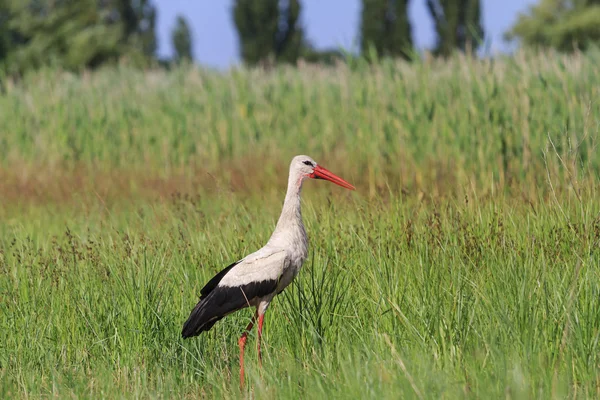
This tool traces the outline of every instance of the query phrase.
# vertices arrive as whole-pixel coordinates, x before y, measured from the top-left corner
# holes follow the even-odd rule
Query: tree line
[[[242,59],[247,63],[254,64],[270,58],[274,61],[293,62],[300,58],[319,61],[329,61],[336,53],[335,49],[323,52],[318,51],[305,39],[304,31],[299,21],[301,10],[301,0],[281,0],[236,0],[234,8],[234,20],[239,36]],[[360,31],[360,49],[362,54],[368,57],[400,57],[406,59],[412,59],[415,53],[412,36],[412,26],[408,16],[409,0],[362,0]],[[421,0],[425,2],[435,25],[437,39],[434,54],[446,56],[457,50],[463,51],[476,49],[482,41],[484,34],[481,18],[480,0]]]
[[[157,43],[155,29],[157,10],[151,0],[0,0],[0,65],[5,72],[18,73],[50,64],[73,70],[90,68],[124,59],[135,65],[144,66],[193,60],[190,24],[182,17],[178,16],[171,38],[175,53],[173,60],[158,60],[156,54]],[[272,63],[294,63],[301,58],[311,62],[328,62],[344,57],[337,49],[317,50],[307,39],[300,18],[302,11],[302,0],[235,0],[231,12],[238,35],[241,59],[247,64]],[[541,0],[526,13],[519,16],[516,23],[506,35],[506,39],[518,39],[522,44],[535,47],[552,47],[564,51],[583,49],[600,42],[600,0]],[[368,59],[390,57],[411,60],[418,55],[414,47],[412,33],[415,22],[408,17],[409,0],[362,0],[359,31],[361,55]],[[482,19],[481,0],[412,0],[423,1],[434,23],[436,42],[432,52],[435,56],[445,57],[457,51],[472,52],[484,43],[485,35]]]

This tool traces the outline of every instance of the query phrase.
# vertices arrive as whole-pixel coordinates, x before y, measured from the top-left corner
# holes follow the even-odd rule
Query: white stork
[[[308,253],[308,239],[302,220],[300,195],[303,182],[306,178],[325,179],[345,188],[355,190],[354,186],[319,165],[309,156],[297,156],[291,161],[287,191],[281,214],[272,236],[263,248],[233,263],[214,276],[200,291],[200,298],[183,327],[182,338],[193,337],[212,328],[215,323],[230,313],[251,306],[256,308],[256,312],[238,342],[240,349],[240,385],[244,385],[244,349],[248,334],[258,319],[258,339],[257,344],[259,363],[261,359],[260,345],[264,315],[272,299],[289,285],[298,273]]]

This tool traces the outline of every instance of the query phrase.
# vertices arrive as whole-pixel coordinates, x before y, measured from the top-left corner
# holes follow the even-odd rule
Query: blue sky
[[[157,30],[159,55],[168,56],[172,55],[171,34],[176,16],[181,13],[190,23],[193,35],[194,53],[195,59],[202,64],[213,67],[224,68],[239,62],[237,36],[231,14],[233,0],[154,0],[158,10]],[[355,48],[357,43],[361,0],[302,0],[302,20],[308,39],[318,48],[344,47],[350,49]],[[487,45],[491,52],[506,51],[511,47],[502,40],[502,35],[516,20],[518,13],[526,12],[537,0],[483,0],[482,4],[484,25],[487,37]],[[410,4],[410,15],[413,27],[413,36],[417,47],[421,49],[430,48],[434,43],[435,39],[432,22],[425,7],[425,0],[412,0]]]

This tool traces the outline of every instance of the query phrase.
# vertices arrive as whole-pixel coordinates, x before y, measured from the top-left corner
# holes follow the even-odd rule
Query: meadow
[[[570,55],[518,53],[509,58],[475,60],[459,56],[447,61],[426,59],[412,64],[384,60],[372,66],[356,59],[330,68],[305,65],[265,70],[241,68],[220,72],[185,66],[169,71],[137,71],[124,65],[78,75],[49,68],[2,85],[0,96],[0,397],[5,398],[437,398],[591,398],[600,396],[600,117],[600,52]],[[322,181],[306,182],[303,192],[303,214],[310,241],[310,255],[294,284],[273,302],[265,319],[262,369],[258,369],[254,334],[250,337],[246,359],[247,387],[239,392],[237,339],[253,313],[248,309],[223,319],[207,334],[184,342],[180,330],[207,279],[231,262],[264,245],[276,222],[286,187],[288,163],[295,154],[307,154],[358,187],[353,193]]]

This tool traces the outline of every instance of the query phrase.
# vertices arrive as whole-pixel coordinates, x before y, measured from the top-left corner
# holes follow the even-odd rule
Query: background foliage
[[[148,0],[26,0],[0,0],[0,67],[12,75],[50,65],[76,71],[125,60],[130,64],[140,67],[170,64],[168,60],[157,60],[155,31],[156,7]],[[262,0],[258,1],[236,0],[232,9],[232,18],[237,29],[241,59],[248,64],[296,63],[300,59],[313,63],[329,64],[346,60],[339,49],[316,50],[306,37],[301,15],[302,1]],[[518,40],[526,46],[555,48],[561,51],[584,49],[597,44],[600,38],[600,4],[595,0],[564,1],[560,0],[542,0],[525,15],[521,15],[516,23],[505,35],[508,40]],[[374,62],[380,57],[419,58],[413,46],[412,29],[422,21],[410,21],[408,15],[409,2],[404,0],[363,0],[360,21],[360,54]],[[437,41],[432,51],[433,55],[448,57],[456,51],[475,53],[486,41],[485,32],[482,22],[480,0],[424,0],[433,22]],[[175,52],[174,61],[191,58],[192,38],[191,30],[184,18],[179,15],[172,36]]]
[[[573,1],[551,0],[541,0],[538,5],[531,7],[529,15],[521,15],[517,22],[507,34],[507,39],[518,38],[525,44],[533,47],[554,48],[564,51],[572,51],[578,49],[585,49],[592,45],[597,46],[600,41],[600,2],[596,0],[579,0]]]
[[[526,192],[546,187],[547,169],[560,174],[573,174],[571,186],[578,184],[581,173],[598,173],[599,163],[596,143],[598,102],[598,53],[571,57],[548,53],[533,55],[522,54],[502,60],[472,60],[460,55],[451,61],[435,60],[418,63],[384,61],[373,67],[359,59],[333,68],[311,67],[279,69],[271,73],[255,69],[237,69],[225,74],[209,72],[189,67],[172,72],[156,71],[147,74],[127,67],[107,69],[81,77],[51,69],[29,77],[16,86],[8,86],[0,101],[0,130],[7,133],[1,138],[0,159],[7,168],[17,162],[23,168],[54,168],[89,172],[119,169],[132,172],[153,170],[162,175],[181,173],[206,179],[224,164],[240,171],[230,177],[237,186],[251,180],[253,189],[273,184],[252,176],[255,170],[246,168],[248,163],[285,170],[289,159],[300,151],[318,158],[325,154],[341,173],[365,182],[371,194],[415,185],[426,191],[467,190],[462,184],[488,190],[520,184]],[[551,156],[557,152],[563,160]]]

